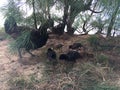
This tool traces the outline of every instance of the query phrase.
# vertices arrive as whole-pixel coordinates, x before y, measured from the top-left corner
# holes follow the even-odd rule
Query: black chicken
[[[48,48],[46,55],[47,53],[47,57],[54,67],[55,65],[56,67],[57,63],[58,63],[56,58],[57,58],[56,52],[50,48]]]
[[[71,45],[70,44],[69,49],[77,49],[82,47],[84,46],[80,43],[73,43],[73,45]]]
[[[54,59],[56,59],[56,52],[50,48],[48,48],[47,53],[47,58],[51,61]]]
[[[58,26],[52,27],[52,31],[54,34],[61,35],[64,33],[65,24],[63,23],[59,23],[61,24],[56,25]]]
[[[48,37],[47,28],[49,28],[51,24],[48,22],[50,21],[48,21],[42,25],[41,26],[39,30],[37,30],[24,26],[17,26],[17,24],[14,18],[12,17],[8,17],[5,21],[4,25],[5,29],[5,32],[11,36],[16,40],[16,46],[18,49],[19,57],[22,58],[21,52],[21,48],[25,48],[26,51],[33,56],[36,56],[34,55],[29,51],[32,50],[33,50],[41,47],[45,45],[47,41],[49,36]],[[23,32],[27,32],[27,34],[23,34]]]
[[[68,60],[68,58],[67,54],[60,54],[59,59],[62,60]]]
[[[64,61],[65,72],[68,73],[72,70],[73,67],[76,62],[77,59],[81,58],[81,56],[79,52],[75,51],[70,51],[66,54],[61,54],[59,57],[60,60],[64,60],[65,62]]]
[[[53,48],[60,51],[61,53],[63,45],[64,44],[58,44],[53,47]]]
[[[61,54],[59,57],[60,60],[64,60],[70,62],[76,62],[76,59],[82,58],[79,52],[75,51],[70,51],[66,54]]]

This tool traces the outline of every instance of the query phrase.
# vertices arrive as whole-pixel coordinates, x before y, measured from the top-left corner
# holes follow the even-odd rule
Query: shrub
[[[99,41],[99,38],[95,35],[93,35],[89,37],[88,40],[88,41],[93,48],[94,50],[98,49],[100,39]]]
[[[0,31],[0,39],[2,40],[6,39],[8,35],[4,32],[3,28],[1,28]]]
[[[94,88],[94,90],[119,90],[119,87],[107,85],[96,85]]]
[[[108,65],[108,57],[106,55],[100,54],[101,55],[97,55],[97,63],[98,63],[104,66]]]

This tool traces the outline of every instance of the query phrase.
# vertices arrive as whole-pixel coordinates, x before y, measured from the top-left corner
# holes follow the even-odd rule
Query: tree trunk
[[[89,10],[89,9],[91,5],[93,0],[90,0],[88,4],[85,5],[83,0],[79,1],[75,0],[76,1],[73,0],[72,3],[71,2],[68,8],[69,8],[68,12],[67,23],[67,33],[71,35],[73,35],[75,31],[75,30],[72,26],[72,25],[74,21],[76,16],[82,11],[84,11]],[[81,8],[75,7],[77,6],[73,5],[78,3],[81,3]]]
[[[119,9],[119,3],[118,3],[116,8],[112,15],[110,23],[108,27],[107,33],[107,37],[110,37],[111,35],[111,33],[113,26],[114,25],[117,14],[117,13]]]
[[[68,0],[64,0],[64,5],[65,3],[64,9],[63,22],[65,24],[67,24],[68,14],[69,5],[68,4]]]
[[[86,19],[83,24],[82,28],[84,33],[87,34],[88,34],[89,31],[87,31],[86,26],[91,17],[93,16],[94,12],[91,12],[90,16],[87,18]],[[94,11],[96,6],[98,2],[98,0],[94,3],[96,4],[93,6],[93,11]],[[88,3],[91,5],[92,0]],[[88,6],[89,8],[89,5]]]
[[[67,24],[67,32],[69,35],[73,35],[75,30],[74,29],[72,26],[72,25],[74,21],[75,20],[73,20],[69,18]]]
[[[70,11],[72,11],[70,6],[70,10],[68,14],[67,23],[67,32],[69,35],[73,35],[74,33],[74,28],[72,26],[73,23],[76,16],[76,15],[71,14],[74,13]]]
[[[35,29],[37,29],[37,23],[35,11],[35,2],[36,1],[32,0],[33,12],[33,16]]]

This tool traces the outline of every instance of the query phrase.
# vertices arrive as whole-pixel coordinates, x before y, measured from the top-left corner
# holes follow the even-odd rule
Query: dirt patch
[[[11,55],[8,51],[8,45],[9,41],[7,40],[3,40],[5,41],[0,41],[0,68],[1,66],[0,71],[0,90],[9,90],[9,87],[7,82],[12,78],[19,76],[27,76],[35,73],[39,71],[39,73],[43,73],[39,70],[38,69],[39,66],[39,69],[44,68],[44,65],[42,63],[38,63],[40,62],[40,58],[38,59],[39,58],[34,58],[28,56],[29,55],[24,55],[27,57],[25,57],[21,59],[18,58],[18,56]],[[43,75],[39,75],[40,78]]]

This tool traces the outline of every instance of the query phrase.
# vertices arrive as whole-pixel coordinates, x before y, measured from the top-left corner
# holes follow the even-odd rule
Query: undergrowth
[[[4,29],[2,27],[0,30],[0,40],[5,40],[8,36],[4,31]]]
[[[109,70],[109,67],[105,68],[103,67],[97,66],[89,62],[87,63],[80,64],[75,64],[73,68],[67,73],[63,71],[62,71],[59,69],[63,67],[60,65],[56,68],[46,66],[45,71],[44,69],[43,75],[41,79],[37,79],[37,76],[33,75],[26,78],[24,77],[19,78],[21,77],[11,79],[10,82],[11,90],[15,90],[15,89],[12,88],[17,88],[16,90],[119,90],[119,88],[117,86],[111,85],[108,83],[106,82],[108,82],[110,78],[108,78],[110,73],[113,72]],[[107,69],[107,73],[106,71]]]
[[[99,41],[100,41],[98,37],[95,35],[90,36],[88,39],[87,39],[90,44],[93,48],[95,50],[97,50],[99,45]]]
[[[31,40],[30,39],[30,32],[29,31],[26,31],[22,32],[21,36],[17,37],[18,38],[10,42],[8,49],[10,53],[14,55],[17,54],[18,50],[18,48],[21,48],[21,51],[24,51],[24,48],[28,48],[32,46],[34,49],[34,46]]]
[[[113,79],[117,81],[119,75],[116,73],[114,73],[113,69],[108,65],[109,63],[109,58],[107,55],[101,54],[97,54],[94,59],[96,63],[90,62],[89,63],[89,59],[87,62],[80,62],[80,61],[74,64],[63,62],[62,62],[58,60],[58,64],[56,66],[52,66],[52,65],[47,59],[45,56],[46,50],[43,50],[42,52],[44,51],[44,54],[40,56],[44,57],[43,61],[45,67],[42,73],[41,72],[42,76],[41,78],[37,78],[37,73],[32,75],[33,76],[27,76],[27,79],[25,76],[15,77],[11,79],[8,83],[10,83],[11,90],[120,90],[120,89],[116,84],[116,82],[111,79]],[[88,39],[88,40],[95,50],[96,50],[100,47],[95,46],[98,44],[99,40],[96,36],[94,36]],[[94,52],[96,53],[96,51]]]

